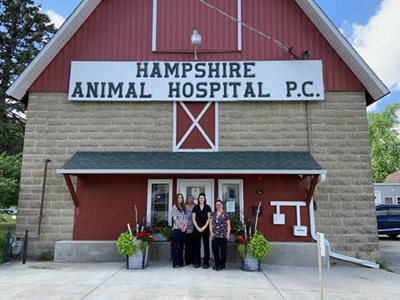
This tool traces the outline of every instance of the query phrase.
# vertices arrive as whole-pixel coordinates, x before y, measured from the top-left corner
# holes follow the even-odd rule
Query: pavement
[[[380,252],[381,260],[386,262],[389,268],[398,274],[400,274],[400,237],[395,238],[391,238],[384,236],[380,236],[379,239]]]
[[[24,265],[19,261],[4,264],[0,266],[0,299],[138,299],[216,299],[227,298],[231,300],[238,299],[244,300],[249,299],[319,299],[319,277],[317,268],[262,265],[262,272],[244,272],[239,269],[239,265],[233,264],[227,265],[227,269],[219,272],[209,269],[195,269],[191,266],[178,269],[173,269],[170,264],[163,263],[149,262],[149,267],[143,270],[128,270],[124,263],[65,263],[43,262],[28,262]],[[324,299],[400,299],[400,275],[382,270],[354,267],[335,266],[330,269],[323,269]]]

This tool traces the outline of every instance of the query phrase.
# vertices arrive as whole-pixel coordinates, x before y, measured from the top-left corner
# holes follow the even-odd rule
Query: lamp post
[[[197,49],[201,44],[202,38],[197,29],[194,29],[191,38],[191,42],[194,48],[194,60],[198,60],[197,53]]]

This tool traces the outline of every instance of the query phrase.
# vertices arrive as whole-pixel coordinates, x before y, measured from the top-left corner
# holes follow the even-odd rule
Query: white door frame
[[[205,187],[207,204],[210,206],[212,211],[214,210],[214,179],[177,179],[177,193],[181,193],[186,196],[185,194],[186,192],[186,187],[191,186],[196,184],[203,185],[203,183]],[[209,192],[207,192],[207,187],[209,190]]]
[[[239,186],[239,212],[240,219],[244,224],[244,199],[243,184],[243,180],[241,179],[222,179],[218,180],[218,196],[221,200],[222,198],[222,185],[225,184],[238,184]]]
[[[151,218],[152,214],[151,210],[152,194],[152,184],[168,184],[169,186],[169,193],[168,214],[168,224],[172,226],[172,212],[173,198],[172,194],[173,186],[173,180],[171,179],[149,179],[148,181],[147,202],[147,221],[150,225],[152,221]]]

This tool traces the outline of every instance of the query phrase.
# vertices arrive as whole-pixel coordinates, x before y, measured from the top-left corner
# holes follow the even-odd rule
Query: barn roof
[[[370,96],[366,103],[370,104],[390,93],[388,89],[352,46],[349,42],[315,2],[314,0],[294,0],[338,54],[365,87]],[[49,42],[28,66],[7,91],[7,94],[17,99],[22,99],[27,93],[29,88],[57,55],[101,2],[101,0],[83,0]]]

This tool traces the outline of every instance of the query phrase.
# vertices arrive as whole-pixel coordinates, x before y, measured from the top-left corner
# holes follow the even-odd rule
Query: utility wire
[[[274,43],[280,48],[286,52],[290,54],[296,59],[305,59],[302,57],[300,57],[296,55],[293,51],[293,47],[289,47],[274,38],[255,28],[245,23],[230,15],[224,11],[217,7],[209,3],[204,0],[197,0],[201,3],[214,10],[235,22],[242,25],[251,31],[255,32],[260,35],[270,40]]]

